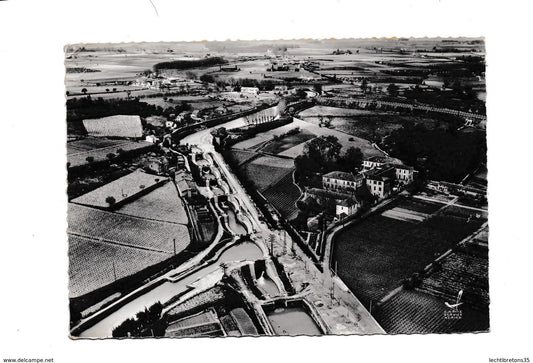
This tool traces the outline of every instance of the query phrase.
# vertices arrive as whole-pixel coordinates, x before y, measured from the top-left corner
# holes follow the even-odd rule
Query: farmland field
[[[125,152],[128,152],[151,148],[155,145],[149,142],[141,141],[111,140],[107,139],[87,138],[81,140],[73,141],[67,143],[67,161],[70,163],[69,167],[74,167],[88,164],[87,158],[90,157],[94,158],[94,162],[108,160],[107,154],[113,154],[118,155],[120,149]]]
[[[186,248],[190,241],[188,230],[186,226],[178,224],[150,220],[108,212],[71,203],[69,203],[68,210],[68,231],[70,234],[87,237],[112,243],[167,253],[173,253],[174,249],[173,239],[175,239],[176,245],[176,252],[180,252]]]
[[[359,147],[366,157],[377,156],[385,156],[382,152],[373,147],[370,141],[353,135],[330,128],[321,127],[316,124],[299,119],[293,117],[293,122],[275,129],[259,134],[254,137],[240,142],[234,145],[233,148],[238,149],[244,149],[255,150],[263,146],[266,141],[271,141],[274,135],[281,135],[297,127],[301,130],[300,132],[307,134],[313,134],[317,136],[324,136],[331,135],[337,137],[340,143],[344,146],[341,153],[346,151],[348,147]],[[280,152],[279,155],[286,156],[294,158],[301,154],[306,142],[302,142],[285,150]]]
[[[224,154],[224,156],[229,158],[232,163],[239,165],[245,163],[255,157],[259,156],[259,153],[257,153],[252,151],[244,150],[232,149],[230,150]]]
[[[69,242],[69,294],[70,298],[82,295],[113,282],[115,272],[118,279],[131,275],[145,268],[170,258],[173,254],[166,252],[161,252],[149,251],[133,247],[117,245],[99,241],[91,238],[83,237],[69,234],[68,238]],[[113,264],[115,270],[113,273]]]
[[[360,110],[325,106],[315,106],[300,113],[299,117],[306,121],[319,126],[320,121],[319,116],[323,117],[323,120],[330,119],[332,128],[339,131],[363,138],[372,138],[385,136],[395,130],[401,128],[404,123],[411,122],[424,125],[427,129],[433,129],[439,126],[439,122],[429,117],[399,115],[392,112]]]
[[[474,241],[479,237],[475,237],[473,243],[471,240],[441,260],[439,267],[424,278],[416,291],[403,290],[375,309],[375,317],[385,330],[390,333],[418,333],[435,332],[440,333],[474,331],[481,331],[489,329],[489,293],[488,270],[488,250],[486,246],[479,245]],[[445,306],[445,302],[452,303],[456,301],[459,291],[462,291],[460,308],[462,315],[461,319],[444,319],[445,312],[451,310]],[[481,237],[486,237],[486,230],[480,233]]]
[[[279,181],[279,182],[265,190],[262,194],[281,214],[286,220],[292,220],[297,214],[298,210],[295,204],[300,196],[300,191],[297,186],[293,182],[292,173],[289,173]]]
[[[126,204],[115,211],[116,213],[149,219],[181,224],[188,224],[188,218],[183,203],[178,195],[176,187],[171,181],[162,186],[137,199],[130,203]]]
[[[448,213],[444,209],[423,222],[415,223],[387,217],[379,213],[375,213],[340,232],[335,241],[333,251],[333,259],[338,263],[338,274],[359,299],[368,307],[370,300],[378,300],[400,284],[401,280],[422,269],[440,255],[479,228],[486,219],[473,219],[468,222],[467,218]],[[389,205],[388,210],[398,207],[408,210],[414,200],[406,200],[402,198]],[[426,213],[437,210],[439,206],[429,202],[420,203],[417,199],[415,208],[419,210],[425,209]]]
[[[450,310],[444,305],[444,301],[437,298],[429,294],[419,291],[413,291],[403,290],[374,310],[374,315],[379,324],[383,327],[386,332],[391,334],[428,333],[448,333],[482,331],[487,330],[489,326],[489,318],[488,314],[474,310],[467,306],[462,307],[462,319],[444,319],[445,311]]]
[[[125,199],[134,197],[137,194],[141,193],[147,188],[153,187],[158,184],[160,185],[165,182],[166,178],[152,175],[139,171],[134,171],[124,176],[72,200],[75,203],[90,206],[103,208],[107,208],[111,205],[107,202],[107,197],[113,197],[116,201],[113,203],[118,203]]]
[[[259,191],[263,191],[269,187],[274,185],[284,177],[292,172],[294,167],[293,160],[280,158],[269,156],[262,156],[248,163],[244,164],[241,169],[245,177],[252,182]]]
[[[259,149],[261,151],[267,153],[274,154],[278,154],[282,152],[298,145],[316,137],[316,135],[306,130],[303,130],[296,134],[284,137],[280,140],[272,141],[265,146]]]

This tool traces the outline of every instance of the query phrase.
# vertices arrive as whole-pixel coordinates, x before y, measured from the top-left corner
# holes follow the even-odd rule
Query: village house
[[[149,142],[154,143],[154,144],[158,142],[160,140],[154,135],[147,135],[145,138],[146,141]]]
[[[353,193],[359,188],[364,185],[364,176],[361,174],[355,175],[347,172],[337,171],[333,171],[322,176],[323,188],[330,191],[342,192]]]
[[[386,166],[395,168],[395,180],[403,184],[408,184],[414,181],[414,176],[416,172],[413,167],[400,164],[392,164],[387,162],[387,158],[383,157],[376,156],[370,158],[363,161],[363,168],[366,170],[371,170],[375,168],[381,168]]]
[[[395,176],[397,181],[401,182],[405,184],[408,184],[414,181],[414,177],[415,171],[413,167],[397,164],[392,164],[395,169],[396,174]]]
[[[370,159],[363,160],[363,168],[366,169],[370,169],[384,165],[387,161],[387,159],[385,157],[376,156],[369,158]]]
[[[349,197],[337,203],[336,207],[335,218],[338,220],[344,220],[345,218],[354,214],[359,210],[360,204],[354,197]]]
[[[175,180],[180,196],[190,198],[197,196],[199,193],[197,186],[193,179],[192,175],[188,172],[184,170],[179,170],[175,175]]]
[[[375,196],[381,199],[387,197],[391,194],[392,190],[393,181],[396,174],[395,167],[387,165],[383,165],[383,166],[371,169],[365,173],[366,179],[366,185],[370,193]]]
[[[172,130],[178,127],[178,123],[174,120],[167,120],[165,123],[165,127]]]

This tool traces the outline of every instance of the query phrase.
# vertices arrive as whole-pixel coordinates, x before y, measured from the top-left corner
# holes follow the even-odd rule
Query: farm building
[[[89,136],[104,137],[117,137],[140,138],[143,136],[143,130],[140,117],[136,115],[116,115],[112,116],[96,119],[89,119],[83,120],[83,124]]]

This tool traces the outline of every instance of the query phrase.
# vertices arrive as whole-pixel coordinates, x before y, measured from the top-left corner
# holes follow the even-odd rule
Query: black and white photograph
[[[529,112],[531,79],[528,11],[519,0],[506,3],[456,0],[295,1],[248,2],[243,0],[180,2],[170,0],[12,1],[0,1],[0,46],[2,118],[2,222],[0,333],[0,361],[21,363],[206,361],[211,362],[449,362],[529,363],[531,358],[530,269],[531,252],[529,170],[531,127]]]
[[[382,40],[360,39],[335,40],[101,44],[69,45],[65,47],[67,126],[69,281],[71,336],[82,338],[157,337],[436,333],[489,331],[488,227],[484,39],[474,38],[428,39],[402,38]]]

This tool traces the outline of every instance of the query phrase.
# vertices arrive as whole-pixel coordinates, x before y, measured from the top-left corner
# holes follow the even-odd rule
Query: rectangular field
[[[183,203],[178,194],[175,184],[172,181],[167,183],[130,203],[126,204],[114,212],[142,218],[186,225],[189,221]]]
[[[67,143],[67,161],[69,164],[69,168],[85,165],[91,163],[86,158],[93,158],[92,162],[96,162],[108,160],[108,155],[113,154],[117,156],[122,153],[126,153],[155,147],[153,143],[142,141],[110,140],[106,139],[99,140],[94,138],[88,138],[86,139],[78,140]]]
[[[186,226],[178,224],[144,219],[100,210],[71,203],[68,204],[68,232],[74,235],[86,237],[105,242],[128,246],[152,251],[156,251],[166,253],[173,253],[174,249],[174,238],[176,245],[176,252],[178,253],[185,249],[190,241],[188,230]]]
[[[253,183],[256,188],[260,191],[263,191],[277,183],[288,174],[292,172],[294,167],[293,160],[268,156],[262,156],[254,160],[241,166],[244,176]]]
[[[374,310],[374,315],[376,319],[386,332],[390,334],[454,333],[465,332],[484,331],[489,328],[489,314],[471,309],[467,306],[462,307],[462,315],[461,319],[445,319],[445,312],[449,310],[445,305],[444,301],[424,292],[413,290],[414,291],[403,290],[379,307]]]
[[[93,239],[69,234],[68,238],[69,244],[69,295],[71,298],[83,295],[96,289],[104,286],[115,281],[115,273],[117,279],[131,275],[143,269],[155,264],[163,261],[171,257],[172,253],[149,251],[133,247],[117,245],[99,241]]]
[[[102,208],[108,208],[115,204],[132,198],[146,189],[154,187],[159,184],[163,184],[166,180],[166,178],[145,173],[141,171],[135,171],[118,179],[104,185],[92,191],[72,200],[73,203]],[[109,203],[108,197],[112,197],[114,201],[113,203]]]

